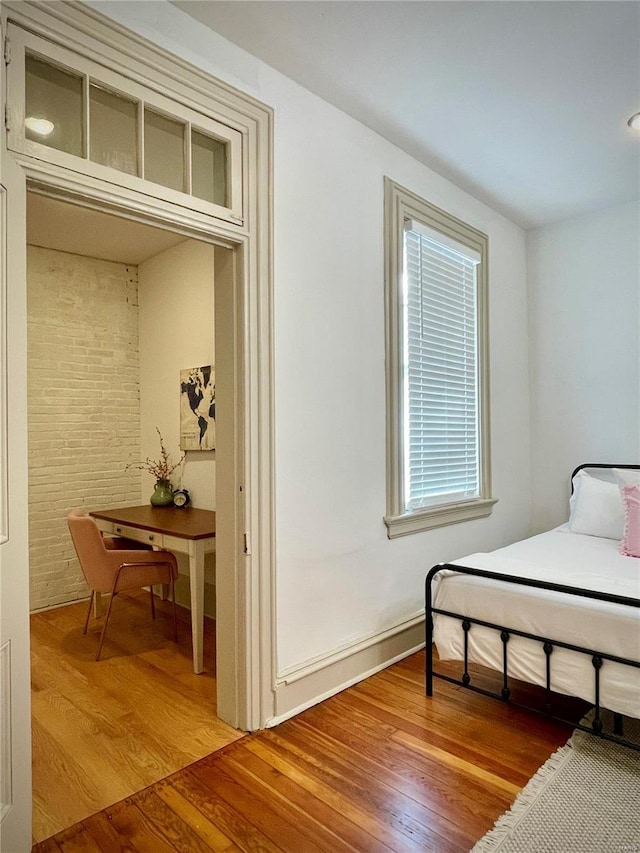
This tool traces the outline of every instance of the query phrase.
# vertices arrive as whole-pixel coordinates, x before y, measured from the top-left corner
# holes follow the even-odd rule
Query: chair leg
[[[112,591],[110,598],[108,607],[101,635],[100,640],[98,651],[96,657],[97,662],[100,658],[100,657],[108,623],[111,611],[112,606],[116,593]]]
[[[94,600],[95,592],[94,590],[91,590],[91,597],[90,597],[88,609],[85,621],[83,630],[83,634],[87,633],[89,621]]]
[[[155,611],[154,594],[153,585],[150,585],[149,589],[150,591],[150,597],[151,607],[152,619],[155,620],[156,616]]]
[[[171,583],[172,595],[173,622],[174,632],[174,642],[178,642],[177,622],[176,599],[175,582],[173,579]]]

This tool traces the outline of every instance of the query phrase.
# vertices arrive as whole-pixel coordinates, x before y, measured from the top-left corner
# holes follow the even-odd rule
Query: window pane
[[[185,124],[168,118],[145,107],[144,120],[144,178],[169,188],[183,192],[186,192],[185,179],[184,144]]]
[[[474,259],[413,231],[406,231],[404,248],[405,284],[405,449],[405,502],[408,510],[477,497],[479,493],[479,453],[476,264]]]
[[[137,103],[93,84],[90,87],[90,159],[95,162],[131,174],[138,174],[138,156]]]
[[[228,206],[226,186],[227,156],[227,146],[224,142],[205,135],[198,131],[192,129],[191,138],[192,173],[192,195],[222,206]]]
[[[84,126],[83,77],[72,74],[58,67],[26,54],[25,77],[26,100],[25,107],[25,138],[73,155],[84,157]]]

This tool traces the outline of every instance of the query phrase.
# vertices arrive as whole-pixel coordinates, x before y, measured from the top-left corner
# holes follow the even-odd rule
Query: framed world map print
[[[185,369],[180,371],[180,449],[186,451],[198,450],[205,451],[215,450],[215,373],[212,365],[198,367]]]

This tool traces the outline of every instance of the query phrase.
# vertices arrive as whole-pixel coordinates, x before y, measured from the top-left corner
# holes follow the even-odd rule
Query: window
[[[242,150],[242,131],[206,112],[162,94],[156,81],[153,89],[85,56],[10,23],[9,28],[10,61],[7,72],[8,87],[7,144],[11,151],[130,190],[143,196],[152,196],[189,210],[228,221],[234,225],[243,225]]]
[[[386,321],[387,325],[387,527],[390,538],[489,515],[494,504],[490,490],[487,306],[487,236],[385,178]]]

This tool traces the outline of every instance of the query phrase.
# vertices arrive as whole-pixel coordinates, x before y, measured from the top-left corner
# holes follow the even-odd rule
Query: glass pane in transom
[[[138,175],[138,132],[137,119],[138,103],[92,83],[90,89],[89,125],[90,129],[90,159],[94,162],[134,175]]]
[[[69,72],[27,53],[25,60],[25,135],[27,139],[76,156],[85,157],[84,136],[83,77]]]
[[[192,128],[191,137],[192,181],[192,195],[202,199],[224,207],[228,206],[227,195],[227,144],[219,140],[204,134]]]
[[[170,119],[163,115],[145,107],[144,116],[144,177],[148,180],[181,192],[186,192],[185,179],[185,154],[184,143],[186,127],[184,123]]]

